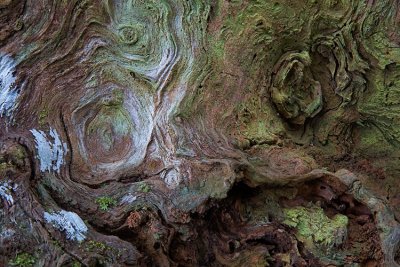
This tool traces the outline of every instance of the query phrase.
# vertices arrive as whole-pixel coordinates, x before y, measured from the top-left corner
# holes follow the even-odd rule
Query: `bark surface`
[[[0,266],[7,266],[399,266],[400,262],[400,48],[400,3],[396,0],[86,0],[0,0]]]

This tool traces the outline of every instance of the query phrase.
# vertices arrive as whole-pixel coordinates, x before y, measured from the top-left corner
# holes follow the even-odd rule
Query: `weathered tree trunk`
[[[400,3],[394,0],[45,0],[0,0],[0,266],[11,266],[400,266],[400,225],[400,165]]]

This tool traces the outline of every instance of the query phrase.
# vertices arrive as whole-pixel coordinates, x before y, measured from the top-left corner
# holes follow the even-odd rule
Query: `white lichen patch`
[[[88,229],[83,221],[76,213],[63,210],[52,213],[44,212],[44,218],[47,222],[52,224],[56,228],[61,231],[65,231],[66,237],[70,240],[74,240],[80,242],[85,240]]]
[[[130,193],[122,197],[121,202],[121,204],[130,204],[137,200],[137,197],[133,195]]]
[[[19,94],[18,89],[15,85],[15,79],[16,81],[15,73],[16,63],[10,56],[6,55],[0,54],[0,116],[11,116],[14,109],[16,108],[17,104],[16,100],[17,100]]]
[[[67,145],[64,143],[62,143],[60,137],[54,129],[50,128],[49,134],[52,140],[49,140],[47,134],[42,131],[34,129],[31,132],[35,138],[36,147],[38,152],[38,158],[40,162],[40,170],[43,172],[47,171],[51,172],[52,171],[59,173],[61,167],[64,162],[64,157],[67,152]]]
[[[14,201],[12,194],[17,188],[17,185],[14,184],[14,186],[10,181],[6,181],[0,184],[0,197],[4,199],[9,205],[13,205]]]

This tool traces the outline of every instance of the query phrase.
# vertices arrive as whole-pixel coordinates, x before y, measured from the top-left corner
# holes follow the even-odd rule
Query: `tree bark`
[[[400,14],[400,4],[394,0],[298,0],[206,0],[0,0],[0,266],[391,266],[400,266],[400,189],[398,185],[400,150]]]

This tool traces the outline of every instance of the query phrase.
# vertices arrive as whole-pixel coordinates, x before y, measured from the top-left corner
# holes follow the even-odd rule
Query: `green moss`
[[[21,146],[17,146],[16,149],[13,150],[12,156],[16,159],[20,160],[24,160],[26,158],[26,154],[25,149]]]
[[[86,246],[86,250],[89,251],[94,252],[92,251],[103,252],[107,249],[107,245],[104,244],[104,243],[92,240],[88,241],[88,242]]]
[[[22,29],[24,24],[22,19],[20,18],[18,19],[17,19],[14,26],[14,30],[19,31]]]
[[[273,135],[275,134],[270,133],[269,128],[266,121],[259,120],[257,121],[253,121],[247,125],[246,129],[242,132],[247,138],[248,139],[256,142],[257,143],[265,143],[263,142],[269,143],[273,143],[276,139],[277,138]]]
[[[52,244],[57,248],[62,249],[62,246],[60,241],[56,240],[52,240]]]
[[[363,155],[372,156],[383,156],[389,152],[393,152],[393,147],[390,146],[390,143],[388,143],[383,135],[379,130],[374,127],[367,127],[369,128],[362,129],[361,132],[360,139],[358,145],[358,151],[360,151]]]
[[[110,246],[105,243],[93,240],[89,240],[91,241],[86,242],[84,249],[88,252],[92,252],[104,255],[109,260],[118,258],[122,255],[120,249]],[[77,261],[76,264],[80,264]],[[75,265],[78,266],[82,266],[80,265]]]
[[[212,54],[215,58],[217,60],[221,60],[224,58],[225,48],[225,42],[222,40],[218,40],[214,37],[210,37],[209,42]]]
[[[10,263],[11,266],[26,267],[33,266],[34,262],[35,264],[36,259],[34,256],[28,253],[24,252],[17,255],[16,256]]]
[[[49,112],[47,108],[42,109],[39,113],[38,117],[38,121],[40,126],[44,126],[46,124],[46,120],[48,116]]]
[[[392,153],[400,148],[400,113],[399,102],[400,88],[398,82],[400,75],[400,68],[396,66],[388,67],[386,72],[378,70],[370,71],[368,87],[371,89],[361,97],[358,104],[358,109],[363,120],[359,123],[360,137],[360,141],[359,148],[363,153],[374,154],[388,153]]]
[[[276,112],[273,111],[269,105],[263,105],[259,97],[254,97],[245,101],[237,106],[236,111],[238,115],[238,119],[237,124],[238,132],[241,137],[253,143],[260,144],[271,144],[275,143],[278,139],[279,135],[284,132],[284,127],[281,121],[276,116]]]
[[[11,150],[7,151],[7,154],[0,155],[0,173],[5,173],[8,169],[12,169],[16,167],[20,167],[24,166],[26,157],[27,157],[26,154],[25,150],[22,146],[18,145],[19,146],[14,146]]]
[[[150,192],[151,188],[147,183],[141,182],[140,184],[139,182],[138,190],[142,192],[146,193]]]
[[[280,31],[281,37],[290,36],[301,31],[306,23],[308,22],[309,16],[317,7],[304,7],[304,1],[295,1],[279,0],[275,1],[255,0],[248,3],[244,9],[235,16],[230,16],[226,21],[226,27],[233,32],[235,36],[242,34],[247,30],[254,30],[259,22],[263,22],[264,26],[272,26],[272,23],[282,27],[273,27]],[[270,38],[263,35],[269,31],[259,31],[257,40],[265,40],[265,37]],[[302,13],[298,11],[302,9]],[[296,37],[300,37],[298,34]]]
[[[109,196],[105,197],[100,197],[96,199],[96,202],[99,206],[101,210],[106,211],[111,207],[115,206],[117,204],[116,200],[111,197],[107,197]]]
[[[5,171],[9,168],[13,166],[8,164],[4,162],[2,163],[0,163],[0,173],[5,173]]]
[[[346,216],[339,214],[335,215],[332,219],[328,218],[324,213],[323,209],[317,206],[311,206],[310,208],[300,207],[284,209],[285,219],[283,223],[297,229],[297,238],[301,241],[305,243],[308,248],[313,248],[315,247],[325,249],[330,249],[342,243],[346,237],[347,231],[348,218]]]
[[[400,52],[396,44],[390,37],[388,29],[393,27],[393,23],[391,20],[390,16],[386,16],[388,19],[381,19],[385,17],[382,13],[387,13],[383,9],[379,15],[372,11],[369,16],[365,20],[363,24],[364,36],[364,41],[365,47],[367,51],[370,55],[373,55],[378,62],[378,66],[382,69],[387,65],[397,61],[400,56]]]

